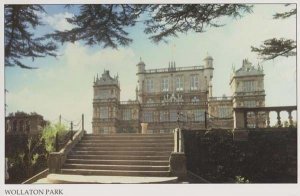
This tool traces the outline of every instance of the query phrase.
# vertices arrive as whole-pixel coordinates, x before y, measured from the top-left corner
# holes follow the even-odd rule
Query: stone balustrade
[[[277,120],[276,125],[277,127],[281,127],[283,126],[282,122],[281,113],[282,112],[286,111],[288,114],[288,126],[290,127],[294,126],[294,124],[292,114],[293,111],[297,111],[297,106],[279,106],[277,107],[266,107],[244,108],[234,108],[234,128],[236,129],[240,129],[247,128],[245,129],[258,128],[269,128],[271,127],[270,122],[270,113],[272,112],[276,112],[277,114]]]

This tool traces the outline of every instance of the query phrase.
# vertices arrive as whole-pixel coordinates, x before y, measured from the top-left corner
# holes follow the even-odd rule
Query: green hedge
[[[184,130],[185,151],[187,158],[187,169],[214,183],[226,183],[237,182],[241,182],[262,183],[297,183],[297,130],[292,128],[285,128],[285,129],[270,131],[253,131],[249,133],[248,141],[234,141],[232,132],[227,130],[213,130],[209,131],[201,130],[196,131]]]

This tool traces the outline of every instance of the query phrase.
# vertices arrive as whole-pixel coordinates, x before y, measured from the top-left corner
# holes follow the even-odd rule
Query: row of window
[[[95,107],[95,112],[94,117],[96,118],[105,119],[116,116],[116,110],[113,106],[112,108],[105,106],[101,107]],[[138,117],[135,116],[138,114],[132,112],[132,109],[124,109],[122,113],[122,119],[125,120],[131,120]],[[110,116],[109,113],[112,113]]]
[[[111,90],[107,89],[105,90],[104,88],[103,90],[101,89],[102,90],[96,89],[95,90],[95,94],[94,92],[95,98],[100,99],[106,99],[111,98],[116,96],[115,94],[115,90],[113,89],[109,89]]]
[[[177,111],[173,110],[174,111],[160,111],[159,116],[159,118],[160,122],[173,121],[177,121],[178,115]],[[96,118],[105,119],[109,118],[109,107],[96,107],[95,110],[95,116]],[[204,110],[193,110],[191,118],[193,118],[190,120],[199,121],[203,121],[204,119]],[[132,110],[130,109],[124,109],[122,113],[122,119],[125,120],[132,120]],[[145,111],[143,114],[144,123],[145,122],[153,122],[153,112],[151,111]],[[181,114],[179,119],[183,119],[187,120],[187,114]],[[115,109],[114,111],[115,108],[112,108],[114,114]]]
[[[190,78],[190,90],[198,90],[199,88],[199,80],[198,75],[192,75]],[[170,90],[170,78],[168,77],[166,77],[161,79],[161,91],[166,92]],[[184,81],[182,76],[175,78],[175,90],[178,91],[183,91],[184,87]],[[149,92],[154,92],[154,80],[152,79],[147,79],[146,82],[146,91]]]
[[[102,119],[106,119],[110,117],[108,116],[114,117],[112,116],[116,116],[116,111],[115,107],[110,108],[106,106],[102,107],[95,107],[94,110],[95,114],[94,112],[94,117]],[[108,114],[111,113],[111,115]]]
[[[219,110],[218,113],[218,118],[227,118],[232,117],[232,108],[228,106],[222,106],[217,110]]]
[[[159,121],[162,122],[167,122],[172,121],[170,122],[175,122],[179,119],[178,118],[182,121],[192,120],[193,121],[204,121],[205,117],[205,111],[203,110],[193,110],[191,115],[188,116],[186,113],[181,113],[178,117],[178,115],[177,111],[173,110],[175,111],[160,111],[159,114]],[[143,114],[143,121],[146,122],[154,122],[154,113],[151,111],[145,111]]]
[[[258,85],[258,81],[252,80],[245,80],[247,81],[242,81],[239,83],[238,84],[238,91],[243,92],[252,92],[260,90],[257,88],[259,88]],[[240,84],[242,85],[239,85]]]
[[[250,101],[244,101],[244,107],[250,107],[248,108],[255,107],[256,107],[256,101],[254,100]]]

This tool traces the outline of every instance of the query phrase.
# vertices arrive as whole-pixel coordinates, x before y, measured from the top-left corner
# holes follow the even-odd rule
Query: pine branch
[[[297,9],[295,8],[293,9],[292,9],[286,12],[278,13],[274,14],[273,17],[275,19],[285,19],[297,14]],[[284,6],[289,6],[292,4],[287,4]],[[296,6],[295,3],[294,6]]]
[[[144,32],[147,34],[155,34],[149,37],[153,42],[157,43],[161,41],[167,41],[164,39],[171,36],[176,37],[180,33],[186,33],[190,31],[198,32],[200,33],[205,31],[204,27],[220,27],[225,25],[223,24],[218,24],[217,19],[224,17],[231,17],[233,18],[242,17],[243,14],[252,12],[252,6],[248,5],[240,4],[176,4],[174,5],[150,5],[150,19],[145,21],[146,28]],[[155,13],[153,17],[153,13]]]
[[[145,5],[129,5],[125,4],[121,5],[115,5],[117,4],[109,5],[99,4],[97,5],[81,5],[79,14],[71,18],[67,19],[68,22],[76,26],[76,27],[70,30],[62,31],[57,31],[46,36],[53,38],[53,39],[62,43],[69,42],[73,42],[81,40],[85,42],[86,45],[93,45],[98,44],[103,46],[104,48],[107,47],[117,48],[118,45],[125,46],[129,45],[133,40],[128,37],[128,33],[124,29],[125,27],[134,26],[137,22],[136,20],[144,10]]]
[[[251,51],[253,52],[257,52],[260,57],[265,60],[269,60],[274,59],[280,56],[285,57],[295,56],[296,54],[296,48],[297,48],[295,40],[282,38],[279,39],[274,38],[267,40],[259,47],[255,47],[251,46]]]
[[[46,37],[35,38],[33,33],[30,32],[42,24],[39,17],[38,17],[37,13],[44,13],[45,11],[41,5],[5,5],[5,56],[5,66],[17,66],[21,68],[30,69],[34,69],[34,67],[26,65],[21,62],[24,57],[31,57],[33,61],[36,58],[48,56],[56,56],[55,52],[56,50],[56,45],[53,41],[48,41]]]

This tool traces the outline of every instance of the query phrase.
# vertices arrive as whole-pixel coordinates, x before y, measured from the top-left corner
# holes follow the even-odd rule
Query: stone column
[[[147,132],[148,123],[141,123],[142,130],[142,134],[146,134]]]
[[[187,177],[186,160],[186,157],[184,153],[182,152],[172,152],[169,162],[170,162],[170,172],[175,176],[177,176],[180,181],[182,181],[186,179]]]
[[[234,120],[234,129],[246,128],[245,127],[245,119],[246,121],[244,111],[240,110],[238,110],[234,109],[234,116],[233,114]]]
[[[234,123],[233,140],[236,141],[247,141],[248,139],[248,135],[249,133],[246,126],[247,117],[247,113],[244,110],[240,109],[236,109],[235,107],[234,112]]]

